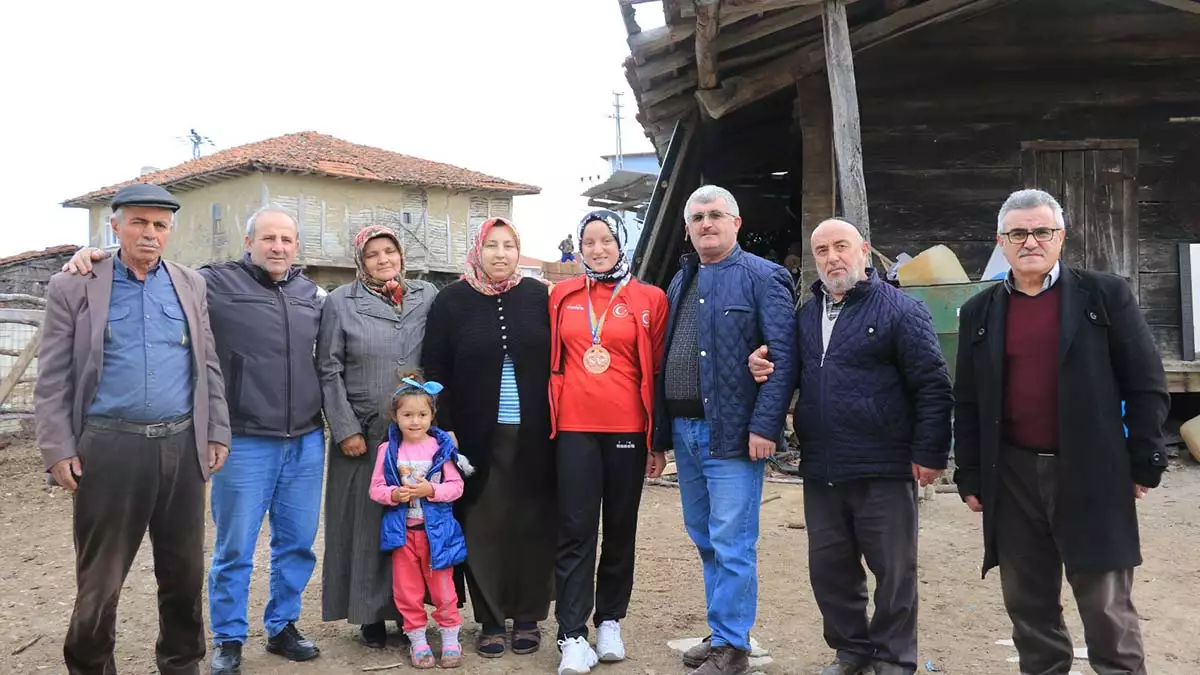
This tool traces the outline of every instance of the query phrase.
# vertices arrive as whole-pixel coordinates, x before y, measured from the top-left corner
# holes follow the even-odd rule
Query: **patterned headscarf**
[[[609,271],[601,273],[593,271],[588,265],[585,257],[581,255],[585,272],[588,278],[595,282],[618,282],[630,273],[630,266],[624,251],[627,235],[626,227],[619,215],[612,211],[601,209],[589,213],[582,218],[578,227],[580,246],[581,253],[585,229],[592,221],[599,221],[605,224],[616,241],[618,249],[618,261]]]
[[[380,225],[372,225],[364,228],[356,235],[354,241],[357,278],[369,292],[381,298],[386,303],[399,311],[402,307],[405,290],[405,271],[406,265],[403,248],[396,233],[388,227]],[[363,257],[365,248],[370,241],[380,237],[386,237],[392,240],[400,254],[401,268],[395,277],[386,281],[380,281],[371,276],[366,270]]]
[[[497,217],[489,219],[482,224],[476,239],[467,255],[466,264],[466,271],[461,278],[477,291],[485,295],[499,295],[508,291],[520,283],[522,279],[522,275],[519,265],[520,245],[520,235],[510,221],[504,218]],[[481,257],[483,244],[489,233],[496,226],[508,227],[513,234],[518,250],[518,260],[514,267],[514,271],[508,278],[498,282],[494,282],[489,278],[484,270]]]

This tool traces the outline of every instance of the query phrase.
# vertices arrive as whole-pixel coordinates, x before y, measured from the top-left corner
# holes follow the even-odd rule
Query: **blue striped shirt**
[[[514,364],[509,356],[505,355],[501,376],[499,408],[497,421],[502,424],[520,424],[520,406]]]

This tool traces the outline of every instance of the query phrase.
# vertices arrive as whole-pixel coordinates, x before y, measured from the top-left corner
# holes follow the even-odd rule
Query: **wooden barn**
[[[1200,369],[1193,359],[1193,323],[1183,317],[1189,280],[1180,276],[1181,245],[1200,241],[1200,0],[619,0],[629,34],[626,73],[639,104],[639,119],[664,165],[636,257],[638,274],[662,285],[670,279],[687,244],[681,218],[684,199],[701,182],[719,184],[734,192],[742,209],[744,248],[781,259],[797,243],[804,248],[804,279],[816,278],[806,246],[813,226],[835,214],[859,224],[877,250],[890,258],[941,243],[952,248],[973,280],[980,276],[994,248],[997,210],[1011,190],[1037,186],[1058,196],[1067,213],[1067,263],[1122,274],[1135,287],[1165,360],[1173,391],[1200,391]],[[668,25],[644,30],[637,25],[637,6],[660,1]]]

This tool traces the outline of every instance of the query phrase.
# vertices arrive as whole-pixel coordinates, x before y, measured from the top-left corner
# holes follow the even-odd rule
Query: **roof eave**
[[[541,194],[541,187],[516,183],[486,186],[476,184],[400,181],[362,176],[358,177],[322,171],[298,170],[294,168],[264,164],[260,162],[248,162],[242,165],[227,167],[205,173],[188,176],[178,180],[160,183],[163,187],[173,191],[184,192],[201,188],[231,177],[248,175],[260,171],[272,171],[284,173],[296,173],[340,179],[429,188],[440,188],[464,191],[493,191],[515,196],[523,196]],[[91,193],[63,201],[62,206],[68,208],[88,208],[107,205],[120,187],[113,189],[106,189],[100,193]]]

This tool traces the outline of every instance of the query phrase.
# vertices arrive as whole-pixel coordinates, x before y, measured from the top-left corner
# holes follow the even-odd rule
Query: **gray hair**
[[[285,209],[280,206],[272,204],[261,208],[254,212],[248,219],[246,229],[246,236],[252,240],[254,236],[256,223],[259,217],[266,214],[274,213],[286,216],[293,223],[298,235],[299,227],[295,217]]]
[[[1056,223],[1060,228],[1065,228],[1065,220],[1063,208],[1051,194],[1039,189],[1024,189],[1012,193],[1005,201],[999,212],[997,232],[1004,233],[1004,222],[1008,214],[1013,211],[1033,209],[1045,206],[1050,207],[1053,212]]]
[[[124,216],[125,216],[124,207],[119,207],[111,213],[111,218],[116,219],[118,223],[123,222]],[[175,212],[171,210],[169,218],[169,225],[173,228],[175,221]]]
[[[697,203],[704,204],[710,203],[721,199],[725,200],[728,206],[730,214],[735,217],[740,215],[737,201],[731,193],[724,188],[714,185],[703,185],[695,190],[689,197],[684,207],[683,218],[687,223],[687,215],[692,205]]]

